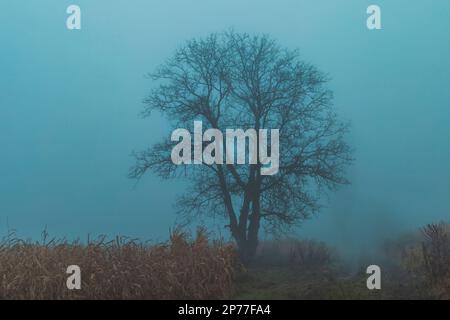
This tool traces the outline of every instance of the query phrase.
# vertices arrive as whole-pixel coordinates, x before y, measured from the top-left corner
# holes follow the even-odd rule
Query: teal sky
[[[356,250],[367,248],[377,240],[428,222],[450,219],[450,18],[450,2],[446,0],[371,0],[326,1],[322,0],[262,1],[222,0],[116,1],[96,0],[50,1],[2,0],[0,6],[0,232],[6,233],[7,223],[25,237],[38,237],[45,225],[52,235],[74,237],[90,234],[123,234],[146,239],[164,239],[175,220],[173,205],[176,195],[187,187],[179,181],[164,182],[149,174],[137,184],[127,178],[128,168],[133,164],[132,151],[142,149],[170,134],[166,122],[156,115],[144,120],[138,117],[144,98],[153,84],[143,76],[163,62],[186,40],[233,28],[237,31],[269,34],[286,47],[300,49],[302,57],[331,75],[330,87],[335,92],[335,106],[342,118],[353,122],[349,141],[355,149],[355,163],[347,173],[353,184],[328,197],[326,210],[297,230],[299,235],[326,240],[341,248]],[[382,8],[382,30],[370,31],[366,28],[366,7],[375,3]],[[66,9],[71,4],[80,5],[82,12],[82,30],[66,30]]]

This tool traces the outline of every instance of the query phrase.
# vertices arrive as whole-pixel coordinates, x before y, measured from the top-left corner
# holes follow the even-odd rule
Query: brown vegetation
[[[411,295],[411,290],[414,290],[423,297],[437,299],[450,299],[450,225],[442,222],[435,224],[429,224],[422,228],[417,232],[407,234],[393,241],[390,241],[385,247],[387,257],[392,263],[396,265],[396,269],[392,271],[396,273],[397,277],[397,281],[401,280],[404,284],[412,284],[409,289]]]
[[[26,242],[10,237],[3,242],[0,247],[0,299],[188,299],[219,299],[229,297],[232,291],[234,263],[235,263],[234,248],[221,242],[210,242],[201,229],[192,241],[184,233],[177,231],[172,233],[169,242],[156,245],[146,245],[124,238],[118,238],[112,241],[106,241],[104,237],[84,245],[78,242],[71,242],[50,240],[40,244]],[[66,267],[73,264],[80,266],[82,273],[82,290],[68,290],[66,286]]]
[[[192,239],[180,231],[173,232],[168,242],[151,245],[121,237],[108,241],[103,237],[86,243],[48,240],[46,235],[41,243],[24,242],[11,235],[0,244],[0,299],[225,299],[229,298],[262,299],[450,299],[450,227],[447,223],[428,225],[415,232],[398,237],[386,243],[383,249],[384,259],[381,255],[373,261],[361,263],[357,270],[348,267],[328,245],[317,241],[292,239],[260,242],[255,260],[244,267],[238,262],[236,247],[229,243],[209,240],[204,231],[200,229]],[[366,267],[372,263],[380,264],[382,271],[382,290],[368,290],[366,286]],[[80,266],[82,273],[82,290],[68,290],[66,286],[66,267],[74,264]]]

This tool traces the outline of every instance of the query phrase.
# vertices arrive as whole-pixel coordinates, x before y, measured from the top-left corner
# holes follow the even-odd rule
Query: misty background
[[[154,84],[144,76],[171,56],[175,49],[189,39],[235,28],[237,32],[266,33],[290,49],[299,48],[302,58],[332,76],[329,86],[335,93],[334,105],[341,119],[351,121],[352,127],[348,140],[354,150],[355,161],[347,173],[352,183],[323,199],[327,207],[296,230],[296,234],[325,241],[349,253],[369,252],[380,240],[431,222],[450,219],[450,40],[450,2],[446,0],[423,1],[349,0],[344,2],[316,0],[250,1],[227,0],[111,1],[102,0],[40,1],[9,1],[0,2],[0,235],[15,228],[20,236],[38,239],[45,226],[51,235],[83,238],[90,234],[126,235],[144,239],[165,240],[176,219],[173,206],[176,196],[186,190],[187,185],[179,180],[163,181],[149,173],[139,182],[127,179],[128,168],[135,163],[130,152],[143,149],[169,134],[167,121],[156,114],[144,120],[139,118],[143,100]],[[380,5],[382,12],[382,31],[369,31],[366,27],[366,8],[371,4]],[[80,5],[82,14],[82,29],[71,31],[66,28],[66,8],[71,4]],[[227,234],[223,221],[214,221],[211,229]]]

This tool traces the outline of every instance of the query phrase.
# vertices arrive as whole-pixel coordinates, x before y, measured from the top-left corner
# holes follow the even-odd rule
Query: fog
[[[167,121],[156,114],[141,120],[142,101],[154,84],[144,76],[162,63],[186,40],[232,29],[240,32],[266,33],[290,49],[298,48],[303,59],[313,64],[332,78],[329,84],[335,95],[334,105],[341,119],[351,121],[352,127],[348,138],[355,160],[346,175],[352,183],[323,198],[324,209],[294,231],[299,236],[323,240],[348,253],[370,252],[381,240],[433,221],[450,220],[450,80],[449,1],[363,0],[335,1],[311,0],[253,1],[181,1],[126,1],[86,0],[60,1],[41,0],[37,1],[1,1],[0,6],[0,234],[15,228],[22,237],[38,238],[45,227],[51,235],[83,238],[88,234],[122,234],[145,239],[164,240],[177,219],[173,206],[177,195],[189,187],[182,181],[163,181],[150,173],[138,182],[127,178],[128,168],[135,163],[130,152],[143,149],[169,135]],[[374,2],[382,8],[382,30],[370,31],[366,28],[366,8]],[[82,9],[82,29],[70,31],[65,27],[66,9],[73,2]],[[211,228],[226,234],[223,221],[215,221]]]

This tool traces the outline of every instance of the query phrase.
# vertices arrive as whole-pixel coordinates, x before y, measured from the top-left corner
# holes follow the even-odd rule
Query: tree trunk
[[[246,231],[246,242],[243,247],[243,254],[245,254],[244,261],[250,261],[254,259],[256,254],[257,248],[259,243],[258,238],[261,217],[260,212],[261,211],[260,204],[260,183],[261,179],[259,166],[255,172],[256,177],[252,182],[253,188],[251,194],[251,213],[248,217],[249,222],[248,227]]]
[[[247,229],[242,230],[242,229],[237,232],[232,234],[237,234],[239,235],[234,237],[238,246],[238,251],[240,260],[245,264],[249,263],[253,261],[256,255],[257,248],[259,243],[258,239],[258,235],[260,222],[260,216],[258,212],[253,212],[249,217],[250,222]]]
[[[236,217],[234,213],[231,197],[226,198],[225,202],[230,218],[230,226],[231,232],[238,246],[238,252],[240,260],[245,264],[249,263],[255,259],[258,243],[258,236],[260,224],[260,188],[261,182],[260,165],[255,166],[251,166],[249,174],[249,181],[245,189],[243,202],[238,219]],[[221,184],[226,191],[226,184],[223,174],[221,177]]]

